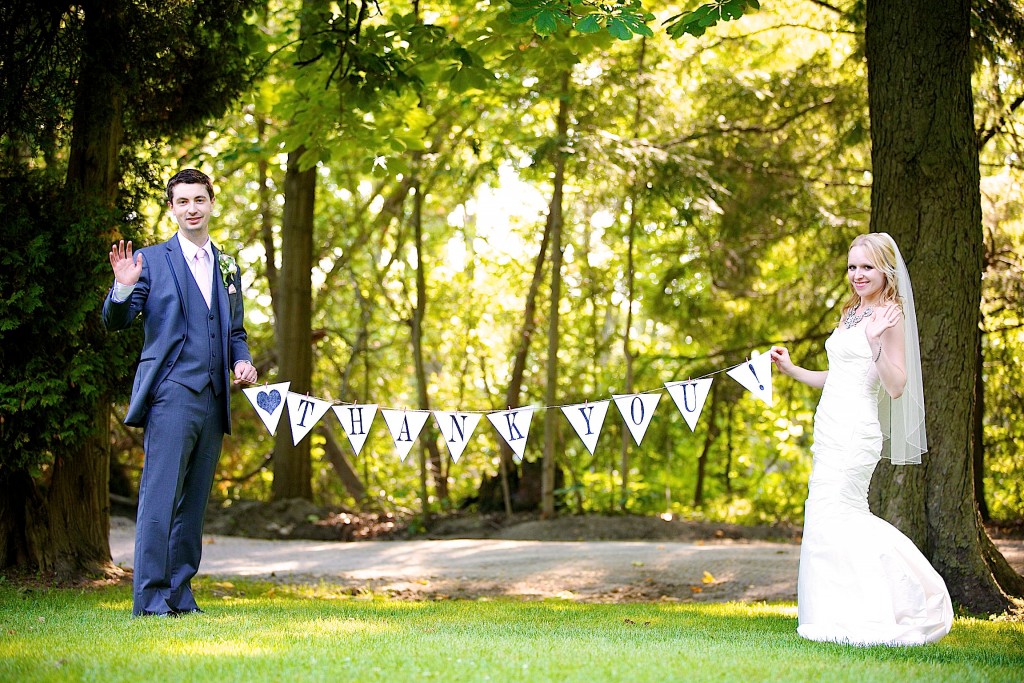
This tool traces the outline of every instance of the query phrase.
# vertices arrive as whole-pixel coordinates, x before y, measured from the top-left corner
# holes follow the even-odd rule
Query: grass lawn
[[[958,618],[950,635],[938,644],[914,648],[861,648],[804,641],[797,636],[794,604],[695,604],[671,603],[583,604],[565,600],[532,601],[486,600],[399,601],[369,594],[356,596],[329,584],[286,586],[254,582],[201,579],[195,585],[206,614],[172,619],[130,618],[130,588],[26,590],[0,582],[0,681],[388,681],[581,681],[592,683],[607,681],[898,681],[1024,681],[1024,623]]]

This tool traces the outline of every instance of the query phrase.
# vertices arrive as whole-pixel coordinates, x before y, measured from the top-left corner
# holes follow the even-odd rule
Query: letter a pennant
[[[486,414],[489,420],[499,434],[514,452],[516,460],[521,461],[523,457],[533,413],[533,408],[525,407]]]
[[[355,454],[358,455],[369,433],[370,427],[378,408],[378,404],[355,404],[351,405],[336,405],[332,408],[348,438]]]
[[[706,401],[711,386],[713,382],[713,378],[703,378],[695,380],[664,383],[665,386],[691,430],[694,431],[696,423],[699,418]]]
[[[637,445],[639,446],[652,419],[661,395],[660,391],[656,393],[649,393],[622,395],[613,395],[614,401]]]
[[[482,417],[480,413],[470,413],[439,411],[434,411],[434,416],[453,460],[457,463],[465,448],[472,434]]]
[[[609,407],[609,400],[604,400],[597,402],[562,406],[562,411],[592,456]]]
[[[769,406],[773,405],[771,368],[772,366],[770,354],[759,354],[752,352],[750,360],[728,370],[727,374],[747,389],[756,397]]]
[[[404,462],[412,446],[422,429],[430,413],[429,411],[409,410],[397,410],[381,409],[381,413],[387,425],[401,460]]]
[[[293,392],[287,392],[287,400],[293,444],[294,446],[309,433],[331,406],[330,402],[306,395]]]
[[[285,408],[285,402],[284,398],[287,394],[291,382],[271,384],[243,388],[243,393],[253,406],[271,435],[275,435],[282,414]]]

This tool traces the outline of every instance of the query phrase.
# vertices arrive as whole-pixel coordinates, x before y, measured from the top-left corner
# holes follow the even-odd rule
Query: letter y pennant
[[[561,410],[585,445],[589,452],[593,455],[609,406],[609,400],[605,400],[597,402],[562,406]]]

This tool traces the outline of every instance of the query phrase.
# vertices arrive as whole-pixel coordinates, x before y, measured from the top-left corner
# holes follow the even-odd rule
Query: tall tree
[[[1,9],[0,21],[8,35],[0,65],[0,82],[4,83],[0,134],[4,150],[18,150],[4,167],[6,178],[64,177],[59,204],[63,210],[51,216],[47,206],[18,211],[20,220],[37,222],[37,235],[51,235],[51,242],[35,256],[37,263],[16,265],[64,293],[42,291],[38,284],[20,283],[22,306],[10,312],[24,319],[0,326],[22,336],[5,338],[3,345],[28,355],[8,367],[9,355],[1,361],[4,427],[0,429],[0,483],[5,488],[0,515],[0,560],[4,564],[26,564],[67,576],[113,570],[107,545],[108,513],[109,402],[130,368],[123,365],[124,349],[105,340],[97,319],[103,291],[110,281],[103,245],[136,227],[118,224],[118,217],[135,213],[147,170],[138,165],[125,169],[127,154],[149,143],[192,128],[209,116],[220,115],[255,71],[248,60],[244,15],[254,2],[211,2],[198,9],[191,5],[156,6],[125,0],[117,2],[88,1],[74,4],[31,2]],[[25,255],[17,231],[4,233],[4,252]],[[60,318],[45,318],[32,306],[58,307]],[[34,415],[46,417],[53,424],[24,431]],[[36,329],[31,317],[51,322],[51,330]],[[61,261],[72,255],[78,259],[73,272]],[[63,235],[51,232],[54,224],[67,226]],[[43,102],[46,106],[23,107],[24,101]],[[69,141],[61,133],[69,122],[72,132]],[[57,266],[53,281],[42,275]],[[68,409],[44,411],[47,404]],[[125,175],[135,180],[126,191]]]
[[[312,391],[312,325],[311,318],[312,296],[311,273],[314,253],[313,236],[316,190],[316,167],[302,168],[301,161],[305,149],[301,147],[289,153],[284,188],[285,204],[282,218],[281,245],[282,263],[277,290],[279,300],[275,303],[278,314],[276,321],[278,369],[282,376],[291,380],[290,390],[300,394]],[[309,438],[293,443],[290,427],[286,422],[277,434],[274,450],[274,476],[271,496],[276,500],[292,498],[312,499],[310,447]]]
[[[548,327],[547,374],[545,401],[548,406],[557,406],[559,334],[559,327],[562,280],[562,263],[565,246],[563,242],[563,195],[565,184],[565,167],[568,154],[568,134],[571,103],[571,72],[567,69],[559,75],[558,106],[555,121],[555,135],[553,156],[552,194],[549,206],[551,228],[552,264]],[[558,412],[551,409],[545,412],[543,464],[542,471],[542,513],[547,517],[555,514],[556,457],[558,442]]]
[[[1024,594],[1024,579],[1001,570],[1005,560],[993,551],[974,503],[972,426],[982,269],[982,240],[978,147],[974,128],[970,51],[970,0],[909,0],[899,3],[867,1],[866,47],[873,169],[871,223],[874,230],[891,232],[902,248],[912,274],[918,306],[929,443],[929,449],[920,468],[880,468],[873,483],[880,512],[907,533],[923,549],[946,580],[954,600],[976,611],[999,612],[1008,606],[1007,594]]]

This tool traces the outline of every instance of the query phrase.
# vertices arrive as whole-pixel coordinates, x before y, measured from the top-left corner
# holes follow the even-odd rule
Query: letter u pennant
[[[520,462],[523,458],[533,412],[533,408],[527,407],[495,412],[486,414],[489,420],[500,435],[514,452],[514,459]]]

